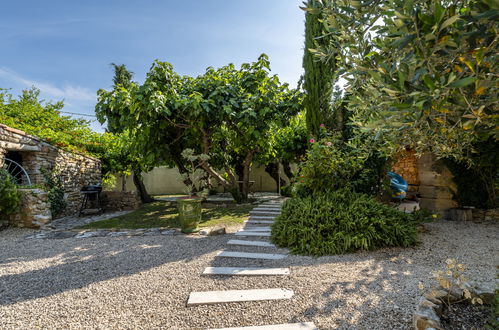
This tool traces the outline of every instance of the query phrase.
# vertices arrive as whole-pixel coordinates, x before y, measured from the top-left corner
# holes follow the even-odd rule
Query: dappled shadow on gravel
[[[304,315],[307,320],[328,319],[328,324],[322,324],[325,328],[344,329],[376,329],[380,328],[407,329],[412,327],[412,315],[417,301],[423,292],[417,287],[420,282],[427,287],[437,284],[432,277],[433,272],[444,268],[446,258],[455,258],[467,266],[466,276],[473,282],[493,290],[494,286],[495,267],[499,261],[497,247],[495,243],[499,233],[498,223],[479,224],[439,221],[425,225],[425,229],[420,235],[421,244],[412,248],[393,248],[334,257],[317,258],[317,263],[328,263],[337,272],[327,272],[332,275],[328,281],[323,281],[320,296],[316,294],[309,304],[291,320],[303,320]]]
[[[227,240],[242,237],[227,235],[204,238],[183,235],[171,236],[129,237],[46,240],[24,240],[27,231],[9,230],[0,233],[0,329],[34,328],[125,328],[202,329],[312,321],[321,329],[409,329],[414,308],[420,293],[418,286],[419,280],[428,286],[432,282],[430,272],[442,268],[447,258],[455,258],[467,266],[466,277],[485,283],[494,283],[499,252],[495,242],[499,234],[498,225],[488,224],[438,222],[427,225],[428,231],[421,235],[421,244],[414,248],[405,249],[397,248],[316,258],[291,255],[284,259],[267,261],[215,257],[215,250],[230,250],[252,252],[285,253],[280,249],[235,247],[227,245]],[[186,307],[185,303],[191,291],[259,289],[282,288],[293,290],[295,295],[289,300],[236,303]],[[206,266],[247,267],[291,267],[290,276],[200,276]]]
[[[179,261],[188,262],[204,254],[212,252],[223,244],[224,238],[219,237],[209,239],[183,235],[173,236],[105,238],[45,240],[33,239],[29,240],[23,239],[27,232],[13,229],[0,233],[0,306],[53,295],[69,290],[81,288],[93,283],[135,274],[163,265]],[[19,234],[6,240],[3,236],[14,231]]]
[[[292,314],[282,318],[281,322],[313,322],[321,329],[407,329],[411,327],[412,314],[416,303],[422,293],[418,288],[418,283],[423,282],[426,287],[433,285],[432,272],[443,268],[446,258],[455,258],[467,266],[467,276],[482,285],[493,283],[495,266],[498,262],[498,247],[493,243],[499,233],[499,226],[493,223],[481,224],[440,221],[424,225],[425,229],[420,234],[420,244],[411,248],[391,248],[318,258],[291,255],[281,260],[261,260],[214,258],[210,266],[243,267],[291,267],[291,276],[259,277],[252,279],[254,288],[279,287],[294,290]],[[283,249],[226,246],[226,250],[246,252],[285,253]],[[230,284],[235,279],[225,276],[214,277],[221,287]]]

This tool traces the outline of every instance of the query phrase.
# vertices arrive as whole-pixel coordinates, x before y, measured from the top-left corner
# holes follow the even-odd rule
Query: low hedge
[[[276,220],[272,228],[272,242],[279,246],[289,248],[292,253],[317,256],[338,254],[360,250],[371,250],[384,247],[392,247],[396,246],[407,247],[413,245],[417,242],[417,223],[412,216],[392,208],[377,201],[369,195],[351,192],[343,189],[326,194],[314,195],[300,198],[296,197],[289,200],[284,203],[281,214]]]

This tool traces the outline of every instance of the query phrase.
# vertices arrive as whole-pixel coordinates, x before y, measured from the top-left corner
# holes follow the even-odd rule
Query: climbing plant
[[[45,189],[48,193],[48,197],[50,205],[50,209],[53,217],[56,217],[62,213],[66,209],[67,205],[66,201],[64,197],[65,193],[63,182],[61,178],[60,173],[55,169],[51,171],[43,168],[41,170],[45,180]]]

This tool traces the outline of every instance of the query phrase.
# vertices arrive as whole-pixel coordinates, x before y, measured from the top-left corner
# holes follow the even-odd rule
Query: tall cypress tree
[[[320,22],[321,16],[319,9],[321,5],[317,0],[309,0],[305,3],[305,43],[303,60],[304,76],[304,85],[305,95],[304,104],[306,112],[306,118],[307,128],[310,134],[317,135],[321,123],[331,114],[332,110],[331,102],[334,84],[334,67],[329,63],[319,61],[309,49],[315,49],[322,46],[326,46],[327,38],[323,37],[324,32],[324,25]]]

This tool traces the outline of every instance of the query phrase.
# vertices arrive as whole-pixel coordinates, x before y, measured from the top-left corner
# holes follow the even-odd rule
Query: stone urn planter
[[[201,220],[202,212],[201,201],[202,203],[202,198],[197,197],[185,197],[177,199],[177,205],[181,227],[181,231],[184,233],[193,233],[199,231],[198,226]]]

